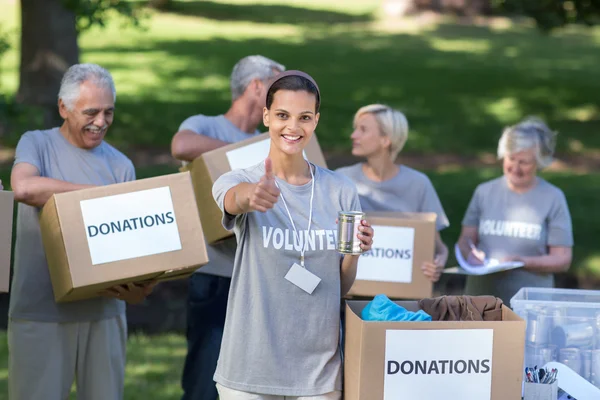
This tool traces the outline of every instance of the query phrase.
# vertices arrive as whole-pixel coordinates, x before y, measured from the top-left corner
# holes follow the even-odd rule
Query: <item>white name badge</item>
[[[321,279],[306,269],[302,267],[296,263],[294,263],[284,278],[289,281],[295,285],[309,294],[311,294],[318,285],[320,283]]]

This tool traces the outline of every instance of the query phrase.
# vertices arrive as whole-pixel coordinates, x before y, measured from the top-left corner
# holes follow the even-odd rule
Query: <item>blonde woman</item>
[[[432,212],[437,215],[434,263],[424,262],[422,266],[423,273],[433,282],[438,281],[447,259],[448,251],[438,232],[448,227],[449,223],[435,189],[426,175],[407,166],[395,163],[406,142],[409,128],[407,120],[403,113],[386,105],[372,104],[360,108],[354,116],[354,130],[351,135],[353,155],[366,159],[363,162],[336,170],[348,177],[356,184],[362,209],[368,211]]]
[[[553,273],[568,271],[571,262],[573,241],[571,217],[564,194],[560,189],[537,176],[537,171],[550,165],[555,147],[555,135],[542,120],[529,118],[520,123],[505,129],[498,144],[498,157],[503,160],[503,176],[481,184],[477,187],[464,217],[462,231],[458,243],[463,254],[472,263],[482,263],[486,257],[509,261],[522,261],[525,267],[483,276],[471,276],[467,277],[466,292],[472,295],[495,295],[507,303],[521,287],[554,287]]]

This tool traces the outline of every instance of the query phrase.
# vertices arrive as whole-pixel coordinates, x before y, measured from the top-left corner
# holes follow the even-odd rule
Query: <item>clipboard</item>
[[[469,263],[465,260],[457,244],[455,244],[455,255],[459,265],[458,267],[448,268],[443,269],[443,273],[469,275],[486,275],[498,272],[519,268],[524,266],[524,263],[519,261],[504,262],[494,259],[486,259],[484,265],[476,266]]]

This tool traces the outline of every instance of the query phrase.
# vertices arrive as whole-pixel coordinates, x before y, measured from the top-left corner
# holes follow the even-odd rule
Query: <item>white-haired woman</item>
[[[438,232],[448,227],[449,223],[435,189],[427,176],[405,165],[399,165],[395,162],[408,137],[408,122],[403,113],[386,105],[374,104],[361,107],[354,116],[354,130],[351,135],[352,143],[352,154],[366,160],[351,166],[341,168],[337,170],[351,179],[357,185],[361,206],[364,211],[432,212],[437,215],[434,263],[424,262],[422,266],[423,273],[433,282],[438,281],[447,259],[448,251]]]
[[[466,293],[472,295],[495,295],[508,304],[515,293],[522,287],[554,287],[553,273],[567,271],[571,263],[573,240],[571,219],[565,196],[560,189],[537,176],[537,171],[550,165],[554,153],[556,133],[550,130],[544,122],[535,118],[528,118],[518,124],[505,129],[498,144],[498,157],[503,160],[503,176],[481,184],[477,187],[466,212],[459,241],[461,252],[473,263],[480,263],[487,257],[502,260],[523,262],[525,267],[483,276],[471,276],[467,278]]]

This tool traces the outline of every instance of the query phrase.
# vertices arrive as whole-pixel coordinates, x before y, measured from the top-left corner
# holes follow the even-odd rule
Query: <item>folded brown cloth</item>
[[[502,300],[493,296],[442,296],[442,297],[422,299],[418,303],[420,308],[432,317],[432,321],[502,321],[502,313],[501,308],[503,303]]]

